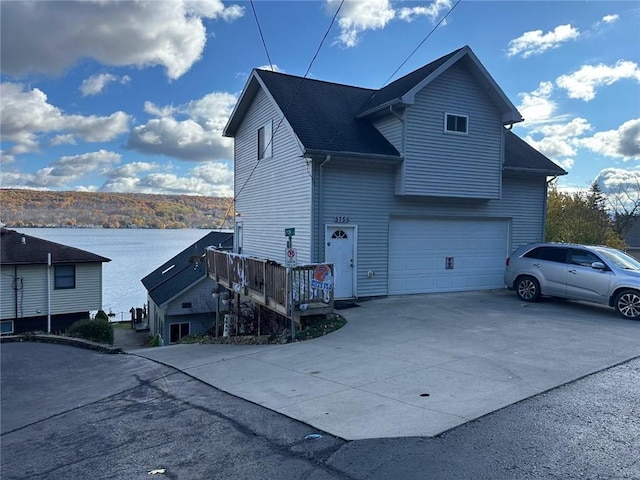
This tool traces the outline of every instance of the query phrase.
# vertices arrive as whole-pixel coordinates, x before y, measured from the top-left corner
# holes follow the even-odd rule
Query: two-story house
[[[253,70],[223,133],[234,138],[236,234],[235,252],[284,261],[285,228],[296,228],[293,242],[300,262],[335,264],[335,298],[340,298],[501,288],[505,258],[517,245],[544,239],[548,178],[567,173],[510,131],[514,124],[524,119],[467,45],[377,90],[332,83],[263,70]]]

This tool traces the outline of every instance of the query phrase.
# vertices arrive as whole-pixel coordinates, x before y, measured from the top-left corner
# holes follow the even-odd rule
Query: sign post
[[[290,309],[291,331],[291,337],[293,343],[295,340],[295,325],[294,306],[293,283],[293,267],[297,266],[297,250],[292,247],[292,238],[295,234],[295,228],[285,228],[285,236],[288,237],[287,244],[285,251],[285,265],[287,268],[289,276],[289,295]]]

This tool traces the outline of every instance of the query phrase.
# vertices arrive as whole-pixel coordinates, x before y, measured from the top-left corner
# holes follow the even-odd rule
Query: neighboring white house
[[[236,234],[235,252],[283,261],[286,228],[296,228],[293,240],[299,262],[327,262],[335,265],[335,298],[501,288],[505,259],[517,245],[543,240],[546,211],[547,179],[567,173],[510,131],[512,125],[524,120],[467,45],[395,81],[378,91],[254,69],[224,130],[224,135],[235,139],[234,153]]]
[[[148,293],[148,316],[149,328],[152,335],[161,335],[165,345],[177,342],[186,335],[205,332],[214,326],[218,304],[212,293],[218,290],[216,282],[208,277],[206,259],[203,257],[207,247],[211,246],[225,250],[231,250],[233,243],[233,232],[216,231],[208,234],[153,271],[141,280]]]
[[[34,331],[64,332],[68,326],[77,320],[90,318],[90,312],[102,309],[102,263],[111,261],[110,259],[79,249],[2,228],[0,234],[0,325],[2,334],[19,333]]]

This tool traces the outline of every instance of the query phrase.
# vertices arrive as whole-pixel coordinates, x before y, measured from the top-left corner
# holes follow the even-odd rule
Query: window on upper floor
[[[75,274],[75,265],[56,265],[54,268],[54,289],[74,289],[76,281]]]
[[[448,113],[445,113],[444,122],[444,129],[445,133],[468,134],[468,116]]]
[[[268,123],[258,129],[258,161],[264,158],[268,158],[272,156],[272,123],[270,120]]]

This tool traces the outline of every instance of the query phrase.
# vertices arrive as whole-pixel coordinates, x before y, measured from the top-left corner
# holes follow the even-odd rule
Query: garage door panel
[[[498,288],[502,287],[502,278],[505,259],[508,253],[508,221],[501,219],[482,220],[472,219],[392,219],[390,227],[389,286],[389,294],[441,292]],[[453,257],[453,269],[446,269],[446,257]]]

